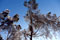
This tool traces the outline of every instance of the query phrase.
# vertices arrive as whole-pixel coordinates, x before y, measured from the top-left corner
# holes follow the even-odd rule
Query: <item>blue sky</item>
[[[17,13],[21,16],[20,17],[19,23],[16,24],[21,24],[21,26],[26,28],[26,24],[27,25],[24,20],[23,16],[25,15],[26,11],[26,9],[23,4],[24,0],[0,0],[0,12],[4,11],[5,9],[9,9],[10,10],[10,14],[8,15],[12,16]]]
[[[19,23],[16,24],[21,24],[22,28],[26,28],[26,24],[27,25],[25,21],[24,20],[23,16],[26,14],[27,9],[28,8],[24,7],[23,2],[24,4],[24,0],[0,0],[0,12],[1,12],[6,9],[9,9],[10,10],[10,14],[8,15],[12,16],[17,13],[21,16],[20,17]],[[39,3],[38,9],[40,9],[40,11],[42,14],[46,14],[51,11],[53,15],[55,13],[56,13],[58,17],[60,14],[60,0],[37,0],[38,5]]]
[[[27,9],[28,8],[24,7],[23,2],[24,4],[24,0],[0,0],[0,12],[4,11],[5,9],[9,9],[10,10],[10,14],[8,15],[12,16],[17,13],[20,15],[20,19],[18,23],[16,23],[21,25],[23,29],[28,27],[27,23],[25,22],[23,16],[25,16]],[[60,0],[37,0],[38,5],[39,3],[38,9],[40,9],[40,13],[43,14],[47,14],[48,12],[52,12],[53,15],[54,13],[57,14],[58,17],[60,14]]]

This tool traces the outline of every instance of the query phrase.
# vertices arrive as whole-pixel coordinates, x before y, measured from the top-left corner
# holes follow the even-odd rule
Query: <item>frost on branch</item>
[[[40,36],[44,36],[45,34],[46,39],[48,36],[51,40],[51,37],[52,39],[51,32],[56,32],[56,31],[60,30],[60,16],[58,17],[57,18],[56,14],[51,14],[53,13],[49,12],[46,14],[42,14],[38,12],[40,11],[36,8],[38,8],[38,3],[37,5],[36,0],[28,0],[30,1],[25,1],[27,6],[23,5],[28,8],[28,10],[26,14],[25,19],[29,21],[29,25],[30,33],[33,31],[34,32],[30,35],[29,35],[31,38],[30,40],[32,40],[32,37],[32,36],[35,37],[39,35]],[[31,25],[32,27],[33,28],[30,27]],[[25,4],[25,3],[24,2],[24,4]],[[33,30],[32,31],[32,29],[33,29]],[[53,31],[51,31],[51,30],[52,30]]]
[[[6,10],[1,13],[0,14],[0,30],[2,31],[3,30],[7,30],[8,32],[7,36],[7,40],[20,40],[21,38],[20,39],[21,33],[20,31],[21,27],[22,26],[14,24],[16,21],[17,23],[19,19],[19,15],[17,14],[16,13],[13,17],[9,16],[10,11],[8,9]]]

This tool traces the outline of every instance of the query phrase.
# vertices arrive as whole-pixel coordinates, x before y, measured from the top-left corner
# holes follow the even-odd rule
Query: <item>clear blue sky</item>
[[[0,0],[0,12],[1,12],[6,9],[9,9],[10,10],[10,14],[8,15],[12,16],[17,13],[20,15],[20,20],[18,24],[22,24],[20,25],[23,26],[25,28],[27,24],[26,25],[23,17],[26,13],[27,9],[28,8],[25,8],[23,4],[24,2],[24,0]],[[53,15],[55,13],[56,13],[58,17],[60,14],[60,0],[37,0],[38,5],[39,3],[38,9],[40,9],[41,13],[44,14],[45,14],[51,11]]]
[[[24,20],[23,16],[26,14],[27,8],[25,8],[23,4],[24,2],[24,0],[0,0],[0,12],[4,11],[5,9],[9,9],[10,10],[10,14],[8,15],[12,16],[17,13],[21,16],[20,17],[19,23],[16,24],[20,24],[24,30],[24,28],[28,28],[26,27],[28,26]],[[39,8],[42,14],[46,14],[51,11],[53,15],[55,13],[56,13],[58,17],[60,14],[60,0],[37,0],[38,5],[39,3],[38,10]]]

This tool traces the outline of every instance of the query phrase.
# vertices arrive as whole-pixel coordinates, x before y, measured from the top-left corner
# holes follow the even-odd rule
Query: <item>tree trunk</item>
[[[31,25],[31,31],[30,40],[32,40],[32,37],[33,29]]]
[[[31,35],[30,36],[30,40],[32,40],[32,35],[33,31],[32,22],[32,14],[30,14],[30,25],[31,23],[30,27]],[[30,11],[31,13],[31,10]]]

